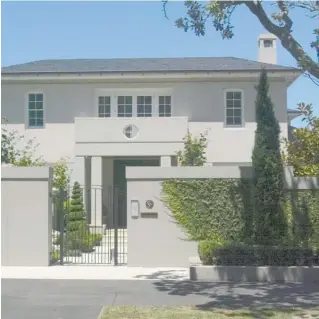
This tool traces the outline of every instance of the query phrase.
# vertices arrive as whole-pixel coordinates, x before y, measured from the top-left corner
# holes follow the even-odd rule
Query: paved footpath
[[[189,305],[201,307],[207,307],[235,309],[254,306],[265,307],[277,306],[282,307],[292,306],[305,308],[319,305],[319,285],[307,286],[292,284],[273,285],[265,284],[233,284],[201,283],[184,280],[159,279],[155,280],[150,278],[147,280],[88,280],[22,279],[2,279],[2,319],[97,319],[102,307],[106,305]]]

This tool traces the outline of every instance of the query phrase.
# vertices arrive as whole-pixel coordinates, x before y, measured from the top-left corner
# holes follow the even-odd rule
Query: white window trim
[[[40,90],[33,90],[27,92],[25,98],[25,125],[26,129],[31,129],[29,130],[38,129],[45,129],[46,125],[46,109],[45,104],[46,106],[46,100],[44,92]],[[43,126],[29,126],[29,95],[31,94],[42,94],[43,98]]]
[[[224,92],[223,96],[224,100],[224,128],[229,129],[238,129],[245,128],[245,121],[244,110],[245,102],[244,95],[244,91],[243,89],[233,88],[231,89],[225,89],[223,90]],[[242,101],[241,108],[242,119],[241,120],[241,125],[227,125],[227,100],[226,98],[227,92],[241,92]]]
[[[111,96],[111,118],[126,119],[125,117],[117,117],[117,96],[132,96],[133,100],[133,105],[132,116],[133,118],[137,117],[137,96],[152,96],[152,117],[159,117],[159,96],[171,96],[171,116],[173,116],[173,98],[172,89],[168,88],[125,88],[109,89],[99,88],[95,90],[94,99],[94,116],[98,118],[98,100],[99,96]]]
[[[97,98],[97,117],[102,118],[108,118],[110,117],[103,117],[105,116],[101,117],[99,115],[99,96],[101,96],[100,94]],[[111,108],[112,104],[112,97],[110,97],[110,116],[111,118],[112,112],[112,106]]]

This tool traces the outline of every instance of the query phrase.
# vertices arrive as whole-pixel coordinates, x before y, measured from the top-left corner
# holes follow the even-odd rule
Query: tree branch
[[[313,76],[319,80],[319,64],[310,58],[305,52],[301,46],[294,38],[286,27],[286,26],[281,27],[276,25],[269,19],[260,2],[258,1],[245,1],[245,4],[254,15],[258,18],[261,23],[268,31],[276,36],[281,42],[283,46],[296,60],[301,66],[301,67],[307,71]]]

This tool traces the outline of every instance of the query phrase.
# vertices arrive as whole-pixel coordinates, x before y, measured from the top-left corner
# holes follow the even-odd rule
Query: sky
[[[257,60],[258,49],[257,44],[258,35],[266,32],[257,18],[244,7],[238,7],[233,16],[233,20],[235,36],[230,40],[223,40],[218,32],[208,25],[206,36],[198,37],[192,32],[185,32],[174,25],[175,20],[185,14],[184,4],[180,1],[169,1],[167,5],[167,19],[164,15],[161,2],[157,1],[114,1],[96,2],[90,1],[84,2],[48,1],[28,2],[2,1],[2,36],[1,65],[5,66],[43,59],[82,58],[126,58],[149,57],[178,57],[231,56],[253,60]],[[312,103],[316,114],[319,115],[319,87],[312,83],[308,78],[302,76],[288,88],[288,108],[295,108],[299,102]],[[310,19],[300,12],[295,12],[292,17],[294,18],[293,35],[314,58],[315,51],[310,49],[310,42],[314,41],[312,30],[319,25],[319,20]],[[290,66],[296,66],[295,60],[291,56],[278,41],[278,64]],[[292,125],[301,126],[300,119],[295,119]],[[270,10],[271,3],[267,2]]]

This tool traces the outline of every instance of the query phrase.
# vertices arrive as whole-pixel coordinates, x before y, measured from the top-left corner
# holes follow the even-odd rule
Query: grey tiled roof
[[[69,59],[43,60],[4,67],[2,69],[2,74],[42,73],[81,73],[110,72],[151,72],[208,71],[258,71],[263,67],[268,70],[278,71],[293,70],[298,71],[298,69],[290,67],[268,64],[264,64],[254,61],[244,59],[229,57],[196,57],[192,58],[143,58],[121,59]]]

